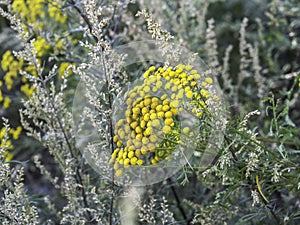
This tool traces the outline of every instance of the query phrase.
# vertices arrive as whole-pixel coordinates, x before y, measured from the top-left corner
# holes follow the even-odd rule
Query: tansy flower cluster
[[[21,0],[14,0],[12,4],[12,7],[15,12],[19,13],[21,17],[25,19],[26,22],[34,25],[34,28],[39,29],[37,28],[43,27],[43,22],[40,22],[40,19],[45,17],[44,7],[45,1],[43,0],[31,0],[27,1]],[[23,27],[26,28],[26,26]]]
[[[46,17],[49,16],[49,17],[54,19],[55,21],[63,24],[66,23],[67,17],[67,16],[62,13],[61,7],[57,2],[49,0],[48,1],[42,0],[14,0],[12,4],[12,7],[15,12],[19,14],[22,19],[27,23],[32,24],[35,30],[36,29],[43,28],[45,24],[41,21],[45,21]],[[27,27],[25,24],[24,25],[25,31]]]
[[[52,0],[14,0],[12,4],[12,8],[15,14],[19,16],[23,27],[25,32],[32,29],[33,33],[40,34],[42,30],[57,29],[63,28],[64,30],[69,28],[66,24],[68,17],[66,13],[62,10],[62,6],[59,2]],[[71,34],[63,38],[57,35],[53,37],[49,37],[49,39],[52,39],[50,44],[43,36],[36,36],[35,41],[32,43],[37,51],[37,57],[43,57],[49,54],[50,51],[56,51],[65,50],[65,46],[66,42],[73,42],[73,44],[77,44],[78,40],[76,39],[72,39]],[[47,24],[43,23],[48,20]]]
[[[123,170],[135,166],[156,164],[164,160],[168,160],[179,144],[183,144],[179,138],[183,135],[191,136],[193,133],[189,127],[181,127],[180,118],[180,113],[189,110],[198,118],[202,116],[208,99],[212,98],[217,99],[209,91],[209,87],[214,83],[211,77],[203,77],[190,65],[179,64],[175,67],[158,67],[152,66],[143,74],[143,83],[134,87],[125,94],[125,115],[115,123],[113,140],[116,146],[114,151],[111,156],[110,163],[114,165],[117,177],[122,176]],[[186,103],[193,106],[192,108],[188,107]]]
[[[67,16],[63,14],[62,7],[57,1],[34,0],[14,0],[12,4],[12,9],[17,16],[21,19],[25,32],[29,29],[32,29],[38,33],[46,27],[43,21],[52,20],[54,25],[58,24],[64,27],[66,25],[62,25],[67,21]],[[31,97],[34,91],[34,87],[30,83],[23,75],[21,80],[19,75],[21,70],[26,72],[33,76],[37,76],[36,68],[32,65],[28,65],[24,60],[14,57],[11,50],[7,50],[2,56],[1,63],[1,67],[5,74],[3,77],[3,81],[0,81],[0,102],[2,102],[5,109],[9,107],[12,101],[10,97],[4,95],[3,88],[6,87],[6,91],[11,92],[16,85],[27,97]],[[70,41],[75,44],[77,40],[75,38],[73,41],[71,36],[64,38],[58,36],[50,37],[51,41],[47,41],[43,36],[36,36],[34,41],[32,43],[37,53],[39,64],[41,65],[43,59],[53,53],[60,54],[65,50],[65,41]],[[67,62],[63,62],[59,64],[58,73],[60,79],[64,76],[66,69],[73,63]],[[69,75],[72,71],[68,68]]]
[[[62,13],[62,9],[60,8],[62,8],[57,2],[51,1],[48,7],[49,16],[53,18],[58,22],[63,23],[65,23],[67,19],[67,16]]]
[[[14,57],[11,51],[7,50],[2,56],[1,63],[1,68],[5,73],[3,78],[3,82],[0,81],[0,87],[3,87],[3,83],[8,91],[12,91],[15,82],[20,87],[20,91],[26,95],[27,97],[31,97],[34,91],[34,88],[29,82],[25,76],[21,76],[21,80],[18,80],[21,69],[22,70],[28,73],[33,76],[37,76],[37,72],[35,66],[31,65],[26,65],[23,59],[21,59]],[[38,56],[42,57],[50,47],[50,45],[46,44],[43,38],[39,37],[33,44],[37,51]],[[63,77],[66,71],[70,74],[72,73],[72,70],[68,67],[73,64],[69,62],[62,62],[58,69],[59,80]],[[0,88],[0,102],[3,102],[3,108],[5,109],[10,106],[11,100],[8,96],[3,96],[3,92]],[[42,60],[39,60],[40,65]]]
[[[45,56],[50,49],[51,49],[51,45],[47,43],[47,41],[42,37],[40,36],[39,35],[33,43],[33,45],[37,52],[37,57],[40,57],[38,58]]]
[[[7,132],[7,128],[6,127],[2,127],[0,131],[0,143],[2,148],[7,149],[7,150],[4,154],[5,160],[6,162],[10,161],[13,157],[13,155],[9,150],[13,149],[13,146],[11,140],[7,140],[6,142],[3,141],[4,137]],[[8,134],[12,137],[13,140],[17,140],[21,134],[22,128],[23,127],[19,126],[15,129],[10,129]]]
[[[4,83],[7,90],[7,91],[11,91],[15,82],[19,76],[21,70],[23,70],[29,73],[34,76],[38,75],[37,74],[34,66],[30,65],[25,65],[24,61],[23,59],[15,58],[10,50],[8,50],[3,54],[1,62],[1,67],[4,72],[6,72],[4,76]],[[20,89],[26,96],[30,97],[34,91],[34,87],[30,85],[29,84],[26,78],[23,76],[21,80],[21,85],[18,81],[17,83],[20,85]],[[3,97],[3,94],[1,89],[0,91],[0,102],[4,101],[3,102],[3,108],[8,108],[11,102],[11,99],[7,96]],[[3,85],[2,81],[0,81],[0,87],[4,86]]]
[[[70,67],[71,65],[75,65],[69,62],[62,62],[59,67],[58,69],[59,77],[61,80],[65,75],[65,73],[70,74],[73,72],[71,68]]]

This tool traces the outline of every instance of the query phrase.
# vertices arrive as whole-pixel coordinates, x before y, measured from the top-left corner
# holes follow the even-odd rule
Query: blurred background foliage
[[[249,129],[255,131],[268,148],[275,151],[282,147],[289,157],[293,157],[293,167],[300,167],[299,151],[300,103],[299,99],[300,41],[300,2],[296,0],[281,1],[277,0],[252,0],[248,1],[234,0],[188,0],[183,2],[178,0],[160,0],[146,1],[141,0],[128,4],[126,10],[116,13],[103,31],[104,38],[114,46],[146,36],[146,22],[135,16],[138,10],[147,8],[159,23],[174,36],[175,41],[198,53],[205,63],[216,71],[220,84],[224,91],[229,110],[237,125],[249,111],[259,110],[262,114],[249,121]],[[251,187],[257,186],[260,181],[252,183],[243,176],[235,180],[245,180],[241,185],[247,187],[238,192],[234,185],[217,182],[217,176],[208,181],[200,179],[198,174],[191,171],[188,177],[190,182],[184,186],[180,186],[176,180],[170,180],[162,184],[153,185],[153,190],[164,193],[168,198],[169,203],[177,221],[185,221],[177,224],[189,224],[195,216],[195,224],[258,224],[300,224],[300,187],[295,188],[300,181],[300,174],[286,174],[278,184],[271,181],[273,163],[265,162],[266,168],[262,164],[258,170],[262,174],[268,198],[273,199],[272,204],[264,204],[260,207],[253,207],[250,194]],[[1,116],[8,118],[13,128],[12,135],[12,147],[9,160],[26,162],[25,171],[25,180],[26,188],[39,207],[45,207],[40,199],[45,195],[49,195],[59,208],[64,202],[49,181],[39,173],[32,160],[34,155],[42,155],[42,161],[48,170],[57,175],[56,163],[47,150],[36,141],[26,136],[25,132],[20,130],[19,110],[22,106],[21,99],[30,97],[33,90],[30,82],[19,74],[20,69],[34,73],[33,68],[10,54],[11,50],[20,50],[22,46],[15,34],[9,27],[9,22],[0,16],[0,52],[2,65],[0,69],[1,85]],[[67,67],[81,62],[83,56],[87,56],[87,49],[79,47],[78,40],[88,39],[82,25],[84,23],[68,5],[68,1],[62,1],[63,11],[55,9],[56,5],[48,5],[42,1],[32,1],[32,7],[43,12],[34,16],[32,11],[27,11],[24,21],[38,21],[37,27],[26,26],[31,32],[30,40],[34,40],[45,74],[56,64],[59,71],[55,79],[58,87],[66,70],[72,75],[68,77],[69,88],[66,94],[69,106],[71,106],[74,91],[79,78]],[[234,166],[231,171],[234,178],[238,176],[238,172]],[[229,127],[229,139],[237,138]],[[51,217],[41,210],[40,216],[47,218]],[[14,74],[10,75],[12,80],[10,87],[8,73],[13,70]],[[100,1],[102,5],[113,4],[108,1]],[[22,14],[19,7],[15,6],[16,13]],[[280,158],[274,157],[274,161],[280,163]],[[291,178],[295,178],[295,184],[291,184]],[[240,35],[245,35],[242,41]],[[15,62],[16,66],[10,66]],[[238,149],[242,146],[234,146]],[[8,64],[4,66],[6,60]]]

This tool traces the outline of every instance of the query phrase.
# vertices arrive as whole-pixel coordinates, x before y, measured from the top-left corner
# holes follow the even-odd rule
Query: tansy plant
[[[169,66],[159,67],[152,66],[144,73],[142,83],[131,88],[124,94],[122,93],[124,105],[121,107],[125,110],[118,110],[117,120],[114,126],[114,135],[113,140],[115,144],[115,149],[110,158],[110,163],[114,165],[115,173],[117,177],[122,177],[124,169],[128,169],[133,166],[148,166],[152,167],[158,163],[170,160],[176,155],[176,150],[179,146],[187,148],[192,147],[190,142],[196,135],[195,130],[191,129],[191,125],[185,122],[181,119],[183,115],[189,115],[188,121],[193,122],[204,120],[210,113],[208,105],[210,101],[218,102],[220,98],[211,91],[213,83],[213,79],[200,73],[190,65],[180,64],[174,67]],[[177,157],[185,157],[184,153],[180,156],[177,152]]]
[[[22,128],[23,127],[19,126],[15,129],[11,128],[8,130],[7,131],[7,127],[3,126],[0,131],[0,147],[4,149],[2,150],[5,150],[2,157],[4,158],[5,162],[7,162],[11,160],[13,156],[13,154],[9,151],[13,149],[13,145],[11,140],[17,140],[21,134]],[[5,137],[6,135],[8,138],[8,139],[4,141]]]
[[[35,0],[23,1],[25,0],[14,0],[11,6],[11,10],[17,18],[21,20],[22,29],[26,32],[34,34],[33,40],[31,36],[30,38],[34,47],[37,52],[38,62],[40,66],[52,56],[59,62],[61,57],[66,54],[66,48],[70,43],[75,44],[78,42],[70,35],[62,34],[68,30],[67,21],[68,17],[67,13],[63,13],[61,4],[55,1]],[[19,88],[22,93],[26,95],[26,97],[31,97],[35,89],[25,76],[20,77],[20,74],[24,72],[33,76],[37,76],[37,72],[35,66],[25,61],[19,57],[15,57],[13,51],[9,49],[5,51],[1,58],[1,68],[4,73],[3,80],[0,84],[1,89],[0,92],[0,102],[2,102],[4,109],[8,108],[12,101],[9,94],[3,94],[3,92],[12,92],[12,89]],[[63,58],[62,62],[58,63],[58,78],[60,79],[64,76],[66,71],[69,75],[72,71],[69,68],[73,63]],[[46,36],[43,32],[54,29],[54,25],[56,30],[60,31],[61,34],[57,34],[45,37]],[[48,24],[44,22],[48,20]]]

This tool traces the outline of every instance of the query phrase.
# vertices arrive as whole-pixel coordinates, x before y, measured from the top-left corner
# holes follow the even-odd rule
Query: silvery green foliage
[[[214,32],[215,27],[214,23],[214,19],[210,19],[209,21],[208,19],[208,26],[206,32],[206,41],[205,45],[207,52],[208,50],[207,55],[208,60],[210,63],[210,67],[217,72],[220,72],[220,67],[218,57],[217,41],[215,31]]]
[[[221,1],[223,0],[198,0],[194,1],[190,0],[186,1],[170,1],[166,0],[162,1],[157,0],[153,1],[145,1],[141,0],[140,3],[142,9],[151,9],[154,18],[158,20],[158,23],[162,25],[166,29],[175,34],[175,38],[178,42],[183,44],[188,43],[189,48],[195,51],[201,50],[201,57],[204,52],[201,48],[198,42],[205,43],[206,17],[208,8],[211,3]],[[159,5],[161,7],[156,7]]]
[[[36,207],[32,203],[24,188],[23,179],[24,173],[22,165],[18,165],[12,168],[9,162],[5,162],[5,156],[8,150],[7,144],[8,138],[8,133],[10,128],[6,120],[4,125],[6,129],[3,139],[1,140],[0,153],[0,194],[1,198],[0,203],[0,223],[9,225],[13,224],[38,224],[38,212]]]
[[[269,88],[279,87],[280,83],[275,80],[264,78],[270,74],[293,84],[297,72],[282,76],[283,72],[291,68],[299,70],[299,64],[295,63],[295,58],[291,59],[292,63],[283,66],[279,65],[279,60],[274,57],[272,51],[294,51],[295,45],[299,41],[296,36],[299,17],[295,15],[299,10],[295,1],[270,1],[270,8],[265,8],[265,15],[270,19],[263,24],[260,19],[256,18],[258,29],[257,34],[249,27],[250,18],[241,18],[239,23],[235,25],[236,32],[234,36],[239,38],[235,45],[221,46],[226,49],[221,70],[220,78],[223,82],[224,89],[228,94],[227,99],[234,114],[247,115],[240,121],[236,121],[232,124],[228,123],[228,130],[222,152],[217,162],[202,174],[208,184],[216,184],[214,175],[221,180],[223,185],[228,185],[225,191],[218,189],[215,203],[204,206],[209,212],[214,204],[222,204],[226,198],[239,200],[239,196],[248,196],[253,199],[251,204],[245,203],[249,209],[249,214],[239,220],[240,225],[248,221],[276,221],[278,224],[280,220],[288,221],[290,217],[278,218],[277,213],[276,204],[280,205],[282,201],[282,192],[276,200],[275,194],[280,188],[277,182],[284,177],[284,170],[287,176],[294,176],[297,169],[293,166],[300,162],[292,156],[300,152],[294,146],[299,146],[299,142],[291,139],[295,124],[291,121],[287,111],[294,106],[298,94],[292,89],[285,88],[287,100],[283,102],[275,100],[273,96],[267,98],[264,105],[263,99],[267,96]],[[161,8],[155,7],[155,1],[143,2],[143,5],[153,8],[153,16],[162,26],[173,30],[174,40],[188,45],[194,42],[188,42],[187,34],[194,35],[190,32],[182,32],[177,26],[185,27],[185,31],[192,29],[199,35],[202,31],[194,24],[193,17],[185,21],[185,15],[193,15],[193,11],[186,10],[188,4],[192,6],[195,2],[180,2],[160,1]],[[223,56],[216,52],[218,38],[223,39],[214,33],[214,28],[211,20],[208,24],[206,39],[206,48],[201,42],[203,35],[197,39],[200,55],[205,48],[210,59],[207,63],[212,67],[216,66],[215,62]],[[259,113],[247,113],[252,100],[257,103],[256,105],[259,109]],[[299,196],[297,189],[298,182],[292,182],[289,191],[294,196]],[[264,123],[264,128],[258,124],[254,125],[256,121],[268,120],[268,116],[274,117],[270,123],[270,127]],[[270,187],[276,189],[275,193],[270,190],[269,194],[270,198],[274,197],[276,203],[272,203],[269,199],[264,198]],[[259,210],[260,206],[265,206],[271,215],[269,219]],[[266,35],[269,29],[274,29],[278,39]],[[270,142],[262,137],[267,133],[271,137],[276,138]],[[239,70],[233,75],[231,71],[234,65]],[[199,16],[207,8],[198,8]],[[272,49],[265,45],[267,41],[272,45]],[[294,218],[298,218],[298,214],[291,211]],[[288,37],[284,28],[288,24]],[[238,58],[231,58],[234,51]],[[243,190],[243,187],[249,187],[251,191]],[[217,32],[219,25],[216,21],[215,27]],[[267,129],[267,131],[259,130],[258,127]],[[293,207],[297,207],[297,203],[293,202]],[[209,223],[203,219],[202,224]],[[291,140],[285,143],[284,138]],[[212,225],[218,222],[214,219]],[[263,187],[262,191],[257,187]],[[252,204],[258,209],[252,208]],[[293,147],[288,145],[294,143]],[[254,81],[249,84],[249,80]],[[225,217],[230,215],[225,213]],[[256,174],[258,179],[255,181]],[[284,185],[283,179],[281,184]],[[233,3],[237,1],[229,1]],[[185,10],[185,14],[181,12]]]
[[[88,186],[89,178],[82,173],[83,167],[83,163],[81,155],[75,145],[72,116],[65,104],[64,97],[64,91],[67,86],[65,78],[59,90],[57,90],[52,79],[55,72],[55,66],[48,76],[42,77],[43,70],[36,67],[40,77],[31,77],[33,83],[36,91],[32,97],[23,103],[25,108],[20,111],[23,127],[28,130],[27,135],[33,137],[38,140],[47,148],[58,164],[64,180],[58,185],[58,178],[51,179],[55,186],[67,200],[67,205],[63,208],[63,212],[61,220],[62,224],[66,223],[79,224],[93,220],[93,211],[90,207],[90,191],[92,187]],[[36,160],[36,163],[42,168],[41,172],[47,177],[50,173]],[[29,123],[29,119],[34,123],[34,127]]]
[[[151,225],[160,224],[173,224],[176,222],[173,216],[173,214],[169,209],[169,205],[168,207],[167,201],[163,195],[161,201],[160,198],[156,198],[150,194],[149,202],[142,203],[141,208],[139,215],[139,219],[141,222],[145,222],[147,224],[153,224]]]
[[[52,70],[48,73],[45,73],[36,56],[36,51],[31,42],[26,42],[26,35],[23,34],[23,30],[15,29],[19,33],[24,42],[24,48],[20,51],[15,53],[18,57],[22,58],[35,67],[38,77],[33,76],[23,71],[21,74],[31,81],[35,87],[35,91],[32,97],[23,101],[24,108],[20,112],[22,125],[27,131],[27,135],[32,137],[41,142],[54,158],[58,165],[60,170],[58,177],[51,177],[51,173],[41,164],[38,157],[35,157],[35,163],[41,169],[41,173],[51,181],[56,189],[58,190],[66,203],[61,213],[55,212],[47,199],[49,207],[57,217],[53,218],[56,222],[58,219],[61,224],[115,224],[117,220],[114,208],[112,212],[107,210],[110,207],[114,192],[111,188],[113,184],[107,183],[103,183],[101,188],[96,187],[101,183],[101,176],[94,186],[89,173],[85,172],[87,168],[79,150],[75,144],[73,120],[72,115],[66,104],[65,97],[65,92],[68,87],[66,77],[58,87],[55,83],[54,78],[57,72],[57,67],[53,66]],[[94,46],[88,45],[96,52],[106,44],[102,39]],[[11,19],[12,23],[19,27],[19,21],[9,14],[3,12],[4,15]],[[35,224],[29,221],[32,215],[29,212],[27,216],[24,215],[24,220],[29,220],[23,224]],[[91,55],[93,59],[89,62],[91,66],[98,60],[97,56]],[[113,83],[112,78],[108,81],[112,88],[117,88]],[[7,198],[14,197],[8,192],[4,192]],[[15,186],[16,194],[23,186]],[[103,50],[103,54],[108,54],[109,50],[108,47]],[[21,181],[20,176],[17,176],[17,184]],[[86,12],[92,17],[91,12],[86,8]],[[112,67],[108,66],[109,71],[115,71]],[[99,32],[94,34],[100,35],[101,31],[97,26]],[[51,218],[47,221],[51,224]],[[112,77],[112,72],[108,76]],[[94,23],[96,27],[96,21]]]
[[[224,132],[225,139],[220,153],[212,165],[204,171],[191,167],[184,170],[185,180],[194,179],[191,185],[202,184],[198,187],[189,187],[176,199],[176,193],[170,193],[170,187],[181,188],[176,182],[160,184],[146,187],[154,190],[145,193],[132,203],[138,217],[133,223],[146,224],[185,224],[187,220],[180,214],[187,215],[192,224],[226,224],[231,222],[237,224],[273,222],[284,224],[299,218],[299,202],[293,200],[299,198],[299,151],[296,147],[300,145],[295,138],[297,128],[289,116],[289,109],[297,100],[292,90],[285,90],[284,101],[276,101],[274,96],[266,98],[265,104],[261,101],[268,91],[264,77],[267,72],[273,71],[276,64],[270,57],[269,65],[263,64],[264,59],[260,57],[266,47],[264,35],[265,24],[258,22],[258,40],[252,42],[249,37],[248,19],[239,20],[236,33],[237,43],[227,46],[223,56],[219,51],[218,40],[218,23],[212,20],[206,21],[208,6],[216,1],[139,1],[142,18],[138,20],[136,16],[126,12],[128,1],[76,1],[68,0],[66,6],[72,8],[78,17],[80,30],[85,32],[79,47],[87,54],[82,57],[73,53],[79,65],[74,70],[88,88],[86,95],[90,104],[94,105],[99,115],[95,116],[89,108],[84,109],[83,116],[89,119],[99,134],[100,149],[112,150],[111,101],[117,95],[128,78],[122,70],[122,57],[113,54],[111,45],[116,43],[146,36],[146,28],[153,39],[167,41],[171,38],[185,46],[188,46],[207,58],[209,66],[221,73],[219,77],[223,82],[223,89],[228,92],[229,106],[233,103],[236,108],[234,113],[239,114],[242,118],[229,121]],[[42,164],[42,155],[38,153],[34,158],[34,162],[41,172],[53,185],[63,203],[58,210],[52,196],[44,196],[45,208],[40,208],[55,216],[46,219],[46,224],[120,224],[122,215],[118,211],[119,198],[126,196],[123,188],[117,186],[104,176],[111,173],[111,168],[100,162],[108,160],[99,156],[99,147],[92,144],[87,145],[87,150],[102,172],[102,176],[93,172],[76,144],[75,136],[76,130],[71,112],[66,102],[66,93],[69,88],[66,75],[61,84],[57,85],[54,78],[57,73],[56,65],[47,73],[38,61],[32,44],[27,42],[29,38],[16,18],[0,9],[1,14],[10,20],[19,37],[25,43],[23,50],[13,53],[37,69],[38,77],[22,72],[34,85],[36,90],[32,98],[24,100],[24,108],[20,111],[22,123],[28,135],[41,142],[54,158],[59,170],[55,175]],[[18,166],[13,168],[2,160],[0,166],[0,179],[2,194],[0,210],[4,216],[0,217],[2,224],[39,224],[38,211],[32,204],[25,192],[22,178],[23,170]],[[296,18],[299,8],[291,7],[293,1],[272,1],[266,15],[270,20],[268,24],[279,28],[282,14]],[[249,106],[240,102],[248,100],[239,94],[250,89],[242,83],[251,77],[256,88],[254,96],[260,101],[260,110],[247,113]],[[299,22],[289,24],[291,43],[290,49],[296,49],[300,38],[296,35]],[[122,33],[116,33],[116,29],[109,29],[111,20],[118,17],[126,25]],[[100,92],[91,75],[101,78],[105,91]],[[231,57],[234,51],[241,59],[234,63]],[[233,65],[238,69],[236,80],[231,72]],[[167,52],[172,52],[171,45],[165,45]],[[258,120],[267,122],[263,125],[256,122]],[[188,196],[189,190],[193,190],[193,196]],[[277,206],[285,202],[282,208]],[[6,149],[1,149],[0,158],[2,153]]]

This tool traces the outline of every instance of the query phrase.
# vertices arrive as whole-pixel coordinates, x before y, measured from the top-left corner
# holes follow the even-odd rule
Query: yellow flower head
[[[187,111],[184,100],[189,102],[194,108],[190,109],[199,120],[206,105],[200,104],[211,97],[209,90],[210,86],[213,82],[211,77],[201,78],[197,71],[190,65],[179,64],[175,67],[159,67],[151,66],[143,75],[143,83],[135,86],[124,95],[124,101],[122,100],[125,106],[124,115],[116,122],[115,127],[113,140],[118,150],[113,152],[110,161],[114,163],[117,177],[122,176],[123,172],[123,168],[128,169],[134,166],[139,166],[153,164],[157,164],[165,160],[168,160],[180,142],[180,134],[190,135],[190,127],[184,127],[181,131],[179,117],[181,112]],[[204,85],[208,88],[203,89]],[[197,85],[198,83],[203,85]]]

